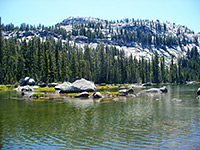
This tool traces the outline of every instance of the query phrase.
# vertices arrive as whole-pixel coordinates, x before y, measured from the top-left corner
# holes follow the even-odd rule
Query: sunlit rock
[[[35,80],[34,79],[29,77],[24,77],[26,78],[21,78],[19,81],[20,86],[31,85],[35,85]]]

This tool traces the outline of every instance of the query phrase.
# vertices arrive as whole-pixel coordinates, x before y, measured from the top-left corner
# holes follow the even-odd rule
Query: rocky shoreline
[[[86,80],[87,79],[79,79],[72,83],[68,82],[64,82],[60,84],[58,83],[49,83],[48,86],[44,83],[39,83],[35,86],[35,80],[29,77],[24,77],[26,78],[22,78],[19,82],[20,85],[16,88],[14,90],[18,92],[23,98],[27,99],[31,99],[36,101],[39,100],[59,100],[68,98],[85,100],[90,99],[101,101],[119,101],[122,99],[130,97],[135,98],[133,97],[144,96],[153,96],[165,93],[169,92],[168,91],[168,89],[164,86],[160,88],[154,88],[153,84],[151,83],[139,84],[108,84],[104,83],[98,84],[94,84],[94,82]],[[199,87],[197,91],[197,95],[196,99],[200,101],[200,89]],[[175,102],[180,102],[183,100],[178,100],[174,98],[170,101]]]
[[[54,89],[55,92],[47,93],[41,91],[46,87],[43,87],[33,86],[34,82],[35,81],[31,78],[27,77],[20,80],[20,86],[14,89],[19,92],[24,98],[33,99],[41,99],[48,100],[71,98],[80,98],[83,100],[87,99],[110,100],[116,101],[120,100],[121,97],[136,97],[141,95],[158,94],[166,93],[168,89],[164,86],[163,88],[151,88],[147,90],[142,90],[138,93],[136,94],[134,93],[134,89],[138,88],[142,89],[146,87],[147,86],[153,86],[149,83],[141,85],[136,84],[128,85],[129,84],[123,85],[125,84],[119,85],[121,84],[115,85],[108,85],[104,83],[97,85],[94,84],[94,82],[86,80],[87,79],[79,79],[72,83],[68,82],[61,83],[63,84],[54,83],[48,88],[45,89]],[[110,89],[115,89],[114,91],[108,90]]]

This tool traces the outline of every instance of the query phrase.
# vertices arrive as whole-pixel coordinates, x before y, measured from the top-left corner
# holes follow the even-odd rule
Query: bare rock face
[[[72,85],[73,84],[69,82],[65,82],[61,84],[57,84],[59,85],[55,86],[55,90],[61,90],[62,89],[63,90],[67,90],[68,87]],[[65,89],[65,88],[66,88],[67,89]]]
[[[72,87],[75,89],[82,91],[92,92],[96,90],[96,87],[92,81],[88,81],[88,80],[81,78],[83,79],[77,80],[73,83],[72,82]]]
[[[88,80],[81,78],[83,79],[77,80],[71,84],[70,83],[62,84],[60,87],[60,93],[70,93],[83,92],[85,91],[90,92],[94,92],[96,89],[96,87],[92,81],[88,81]]]

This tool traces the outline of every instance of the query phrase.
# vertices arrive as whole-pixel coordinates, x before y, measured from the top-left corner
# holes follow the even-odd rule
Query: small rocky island
[[[128,85],[129,84],[108,85],[104,83],[95,85],[93,81],[89,81],[83,78],[77,80],[72,83],[68,82],[58,83],[50,83],[46,85],[45,83],[38,83],[36,86],[36,83],[34,79],[29,77],[25,77],[20,80],[19,83],[20,84],[15,90],[19,92],[24,98],[33,99],[42,99],[46,100],[53,99],[63,99],[68,97],[71,98],[82,98],[82,100],[90,98],[90,99],[111,100],[116,101],[120,100],[120,97],[135,97],[143,95],[152,96],[152,95],[165,93],[168,91],[166,87],[145,89],[136,94],[134,92],[134,88],[138,88],[142,89],[148,86],[152,85],[149,83],[141,85],[136,84]],[[108,89],[113,89],[115,90],[110,90]]]

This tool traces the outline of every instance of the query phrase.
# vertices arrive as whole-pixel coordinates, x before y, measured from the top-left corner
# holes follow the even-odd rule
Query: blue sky
[[[196,33],[200,32],[200,0],[0,0],[0,15],[2,19],[2,23],[7,24],[12,23],[18,27],[21,23],[26,23],[34,25],[38,25],[40,23],[46,26],[50,26],[62,21],[62,20],[71,16],[89,17],[93,17],[102,19],[113,20],[118,20],[126,18],[145,19],[154,20],[154,21],[158,19],[162,22],[170,21],[169,22],[187,26],[188,28],[192,30]]]

